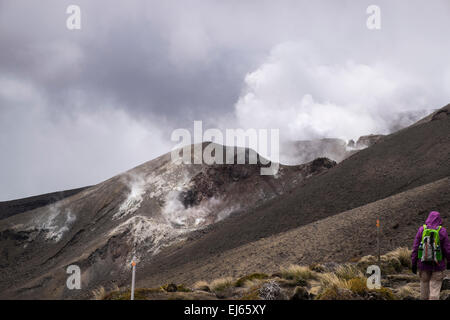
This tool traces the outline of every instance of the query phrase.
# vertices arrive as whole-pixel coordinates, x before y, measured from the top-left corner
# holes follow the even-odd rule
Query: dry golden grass
[[[240,278],[236,281],[235,286],[238,287],[243,287],[247,281],[258,280],[263,280],[268,278],[270,277],[266,274],[262,273],[254,273],[247,275]]]
[[[356,297],[364,295],[368,291],[365,279],[361,278],[354,278],[347,280],[340,278],[333,273],[322,274],[321,285],[318,296],[315,298],[321,300],[343,300],[352,299],[352,301]]]
[[[198,281],[191,287],[195,290],[198,290],[207,291],[206,288],[210,289],[209,288],[209,283],[205,281],[201,280],[202,281]]]
[[[253,279],[249,280],[246,280],[243,285],[244,288],[249,288],[260,287],[263,283],[267,281],[268,280],[260,279]]]
[[[310,269],[309,267],[305,266],[293,265],[288,266],[290,267],[285,268],[281,268],[281,274],[283,278],[290,280],[301,279],[305,280],[318,279],[318,274]]]
[[[357,294],[362,294],[367,291],[366,279],[362,273],[355,266],[351,265],[340,265],[333,274],[332,272],[320,274],[320,278],[321,290],[323,292],[329,289],[336,291],[336,289],[347,289]]]
[[[110,291],[120,291],[120,289],[118,285],[117,284],[113,284],[113,289]]]
[[[400,273],[405,268],[411,268],[411,250],[405,247],[401,247],[389,252],[385,254],[380,257],[380,267],[383,274],[393,274]],[[378,264],[377,257],[369,255],[361,258],[358,263],[357,263],[360,269],[364,269],[368,266],[372,264]]]
[[[353,299],[360,299],[367,296],[369,294],[375,295],[377,299],[388,300],[393,300],[397,298],[389,288],[371,289],[367,288],[367,279],[357,266],[352,264],[343,264],[336,268],[335,272],[331,272],[319,274],[321,287],[317,298],[320,299],[330,300]],[[393,259],[398,260],[398,257],[390,257]]]
[[[406,297],[416,297],[416,298],[420,295],[420,291],[418,290],[416,290],[411,286],[408,284],[398,288],[396,291],[396,295],[402,299]]]
[[[405,247],[401,247],[385,254],[386,258],[395,258],[399,260],[402,266],[406,267],[410,267],[411,265],[411,255],[412,251],[409,248]]]
[[[225,277],[227,278],[222,278],[213,280],[210,284],[210,289],[215,292],[219,292],[231,287],[233,287],[234,283],[233,278],[229,277]]]
[[[328,272],[329,273],[324,273],[320,275],[320,282],[322,289],[328,288],[330,287],[347,288],[347,284],[345,280],[340,278],[334,273]]]
[[[93,290],[92,289],[93,300],[103,300],[106,296],[107,294],[105,288],[102,286],[101,286],[97,288]]]
[[[337,277],[341,279],[347,280],[355,278],[363,278],[364,276],[362,272],[358,269],[356,265],[350,264],[342,264],[344,265],[339,265],[334,272]]]
[[[309,269],[316,272],[321,273],[325,271],[325,269],[323,265],[319,263],[314,263],[310,265],[309,264]]]
[[[375,262],[377,258],[376,257],[371,255],[366,255],[368,256],[364,256],[359,259],[358,262],[359,263],[369,264]]]
[[[347,280],[346,281],[346,285],[348,289],[355,293],[359,295],[361,295],[368,291],[366,279],[362,278],[358,277],[360,278],[355,278]]]
[[[354,288],[356,284],[360,285],[363,282],[365,287],[365,278],[362,272],[354,265],[346,264],[337,267],[335,272],[331,272],[325,273],[319,275],[319,279],[322,287],[322,289],[333,288],[331,287],[337,288],[350,289]]]

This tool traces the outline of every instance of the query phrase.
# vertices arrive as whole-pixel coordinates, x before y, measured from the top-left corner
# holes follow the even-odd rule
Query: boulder
[[[294,292],[290,300],[307,300],[311,299],[310,295],[306,289],[306,288],[301,286],[297,286],[294,290]]]
[[[177,290],[177,285],[173,283],[171,283],[167,285],[166,290],[168,292],[176,292]]]
[[[450,276],[449,278],[448,276],[444,278],[442,284],[441,290],[450,290]]]

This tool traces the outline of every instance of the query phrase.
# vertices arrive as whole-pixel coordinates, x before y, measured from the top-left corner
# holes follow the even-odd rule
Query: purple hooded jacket
[[[440,243],[443,257],[442,261],[438,264],[425,264],[421,262],[418,258],[418,251],[421,240],[422,240],[423,226],[421,226],[418,231],[415,238],[413,246],[412,253],[411,257],[413,265],[418,264],[418,268],[421,270],[434,271],[442,271],[446,269],[446,265],[445,260],[450,261],[450,242],[448,238],[448,234],[445,228],[441,227],[439,234],[440,238]],[[433,211],[429,215],[425,223],[427,228],[436,229],[442,225],[442,220],[439,212]]]

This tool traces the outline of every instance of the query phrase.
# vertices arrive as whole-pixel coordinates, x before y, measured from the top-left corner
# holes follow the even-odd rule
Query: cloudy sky
[[[284,139],[311,139],[325,137],[353,138],[370,133],[387,133],[410,122],[425,112],[450,103],[450,18],[449,0],[415,1],[301,1],[229,0],[225,1],[79,0],[0,0],[0,201],[97,183],[169,151],[175,145],[170,140],[171,132],[177,128],[193,129],[193,120],[203,120],[204,127],[233,128],[279,128]],[[66,9],[71,3],[81,7],[81,30],[68,30]],[[381,8],[381,30],[368,30],[366,8],[373,3]]]

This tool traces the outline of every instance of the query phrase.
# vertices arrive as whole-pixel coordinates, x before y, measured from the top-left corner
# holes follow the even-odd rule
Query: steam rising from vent
[[[133,256],[142,257],[143,252],[153,254],[158,253],[162,247],[184,240],[180,237],[185,234],[202,228],[225,218],[238,207],[223,202],[220,198],[214,196],[204,199],[192,206],[187,206],[182,200],[182,195],[194,187],[193,177],[198,171],[191,172],[182,164],[177,164],[169,161],[147,174],[143,172],[130,172],[122,176],[122,182],[129,188],[125,200],[121,203],[117,211],[113,216],[113,220],[123,219],[120,225],[110,231],[110,235],[124,235],[132,249],[128,258]]]
[[[120,234],[128,234],[130,243],[133,247],[132,251],[129,255],[129,257],[135,256],[139,258],[138,251],[145,251],[152,254],[157,254],[162,247],[173,243],[176,241],[181,241],[180,235],[184,234],[188,230],[179,229],[175,229],[165,223],[163,223],[153,218],[142,216],[134,216],[124,222],[110,232],[109,236],[114,236]]]
[[[59,242],[75,221],[76,217],[71,210],[67,210],[63,214],[57,205],[51,205],[49,209],[48,213],[39,217],[35,223],[37,224],[37,229],[43,232],[45,239],[50,240],[55,242]]]
[[[144,197],[146,189],[146,183],[144,179],[140,176],[132,175],[131,180],[128,184],[129,184],[130,191],[127,198],[121,205],[118,212],[114,214],[113,219],[118,219],[123,217],[134,213],[140,207]]]
[[[201,202],[198,206],[194,206],[186,208],[180,200],[181,191],[171,191],[166,198],[165,205],[162,210],[162,215],[169,224],[177,228],[197,228],[216,222],[220,214],[219,206],[222,202],[217,198],[213,197]]]
[[[345,140],[356,139],[361,136],[369,134],[388,134],[400,126],[407,126],[430,111],[425,102],[430,100],[421,79],[399,71],[395,67],[378,62],[360,63],[351,60],[343,61],[339,64],[330,64],[322,52],[316,51],[311,46],[290,42],[275,46],[265,62],[257,69],[246,76],[244,90],[235,106],[236,117],[243,128],[279,128],[281,141],[315,140],[325,138],[337,138]]]

